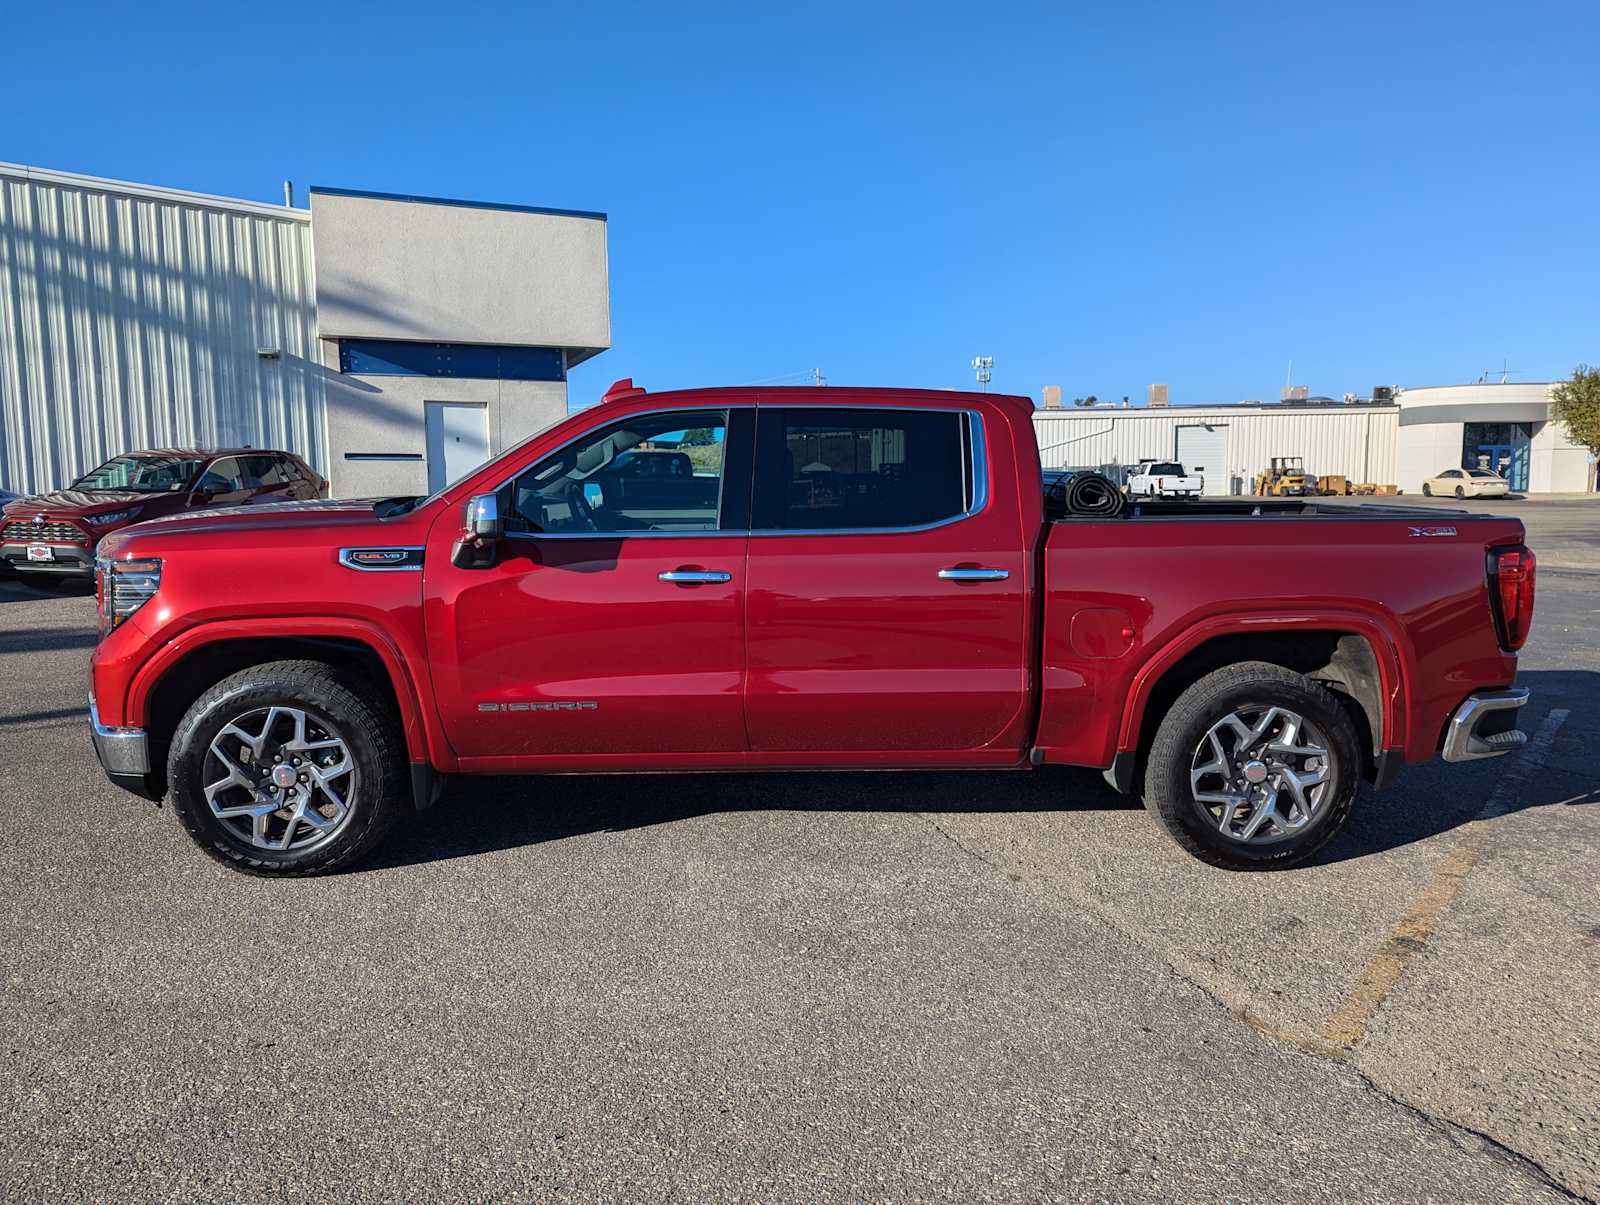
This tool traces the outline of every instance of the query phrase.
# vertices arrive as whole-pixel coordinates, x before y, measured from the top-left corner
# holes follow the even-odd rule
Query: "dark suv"
[[[4,505],[0,537],[0,556],[21,574],[39,577],[93,579],[95,547],[102,536],[133,523],[195,509],[327,498],[328,484],[301,459],[287,452],[246,448],[216,450],[169,449],[134,452],[115,457],[73,482],[67,489],[42,495],[19,498]]]

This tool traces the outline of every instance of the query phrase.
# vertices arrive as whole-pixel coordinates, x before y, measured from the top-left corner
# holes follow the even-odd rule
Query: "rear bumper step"
[[[1514,727],[1516,712],[1528,702],[1529,692],[1524,687],[1481,692],[1468,697],[1458,708],[1447,726],[1443,749],[1443,759],[1452,762],[1475,760],[1499,756],[1517,749],[1526,743],[1528,735]]]

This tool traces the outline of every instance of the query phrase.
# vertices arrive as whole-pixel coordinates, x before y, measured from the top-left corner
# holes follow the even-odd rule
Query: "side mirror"
[[[480,569],[490,567],[496,563],[498,543],[504,533],[504,525],[499,513],[497,494],[474,495],[468,502],[465,513],[465,532],[455,543],[452,552],[452,563],[462,569]]]
[[[474,495],[467,504],[467,530],[475,537],[486,540],[498,540],[503,534],[503,523],[498,512],[498,496],[494,494]]]

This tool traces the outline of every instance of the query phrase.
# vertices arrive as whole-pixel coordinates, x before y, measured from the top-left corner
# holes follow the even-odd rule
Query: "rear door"
[[[459,569],[448,558],[455,525],[439,524],[427,557],[429,648],[441,715],[451,745],[463,757],[493,758],[511,768],[694,764],[744,753],[746,746],[743,712],[745,572],[754,409],[733,407],[640,413],[599,427],[537,461],[499,489],[499,507],[507,528],[496,565],[485,569]],[[646,492],[631,489],[638,457],[671,457],[670,483],[657,482]]]
[[[1027,693],[1027,576],[1015,481],[995,482],[982,416],[977,411],[902,407],[763,406],[759,410],[754,510],[748,562],[746,718],[753,754],[803,763],[813,753],[877,750],[876,764],[934,764],[950,753],[1013,742]]]

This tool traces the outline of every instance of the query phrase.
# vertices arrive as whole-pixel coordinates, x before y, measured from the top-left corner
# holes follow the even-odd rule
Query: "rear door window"
[[[975,494],[968,417],[964,412],[899,409],[795,408],[761,409],[759,418],[754,528],[772,531],[896,530],[923,527],[958,518],[972,508]]]

